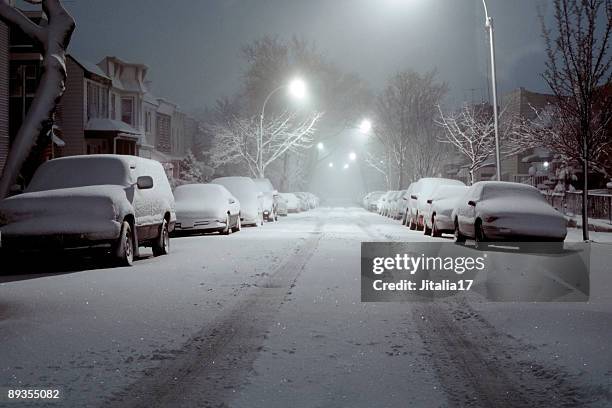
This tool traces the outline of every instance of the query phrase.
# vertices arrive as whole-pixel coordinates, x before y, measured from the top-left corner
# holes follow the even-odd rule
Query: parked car
[[[256,226],[263,225],[263,194],[258,189],[252,179],[247,177],[220,177],[211,181],[212,184],[218,184],[224,186],[233,196],[237,198],[240,203],[241,226]]]
[[[539,190],[531,186],[518,183],[490,181],[476,183],[468,189],[466,193],[457,204],[452,214],[454,222],[455,237],[457,242],[464,242],[466,238],[474,238],[477,243],[496,240],[540,241],[545,242],[563,242],[567,234],[567,223],[563,215],[550,206]]]
[[[263,195],[263,216],[266,221],[277,221],[277,208],[278,192],[273,186],[269,179],[265,178],[255,178],[253,180],[257,188]]]
[[[363,205],[366,210],[375,212],[376,210],[377,212],[377,203],[378,199],[386,192],[380,191],[369,192],[364,198],[363,201]]]
[[[450,185],[442,185],[437,187],[431,195],[431,198],[427,200],[427,206],[424,215],[424,222],[425,226],[424,231],[426,235],[430,234],[434,237],[439,237],[444,233],[450,233],[454,232],[454,224],[451,215],[459,199],[462,198],[468,189],[468,186]]]
[[[283,197],[282,194],[278,194],[276,199],[277,207],[276,211],[278,216],[287,216],[289,211],[288,208],[288,202],[287,198]]]
[[[416,184],[417,183],[411,183],[408,188],[403,194],[400,201],[399,206],[399,212],[402,214],[401,219],[402,225],[407,225],[409,218],[409,207],[411,194]]]
[[[408,205],[408,209],[409,213],[408,218],[408,223],[411,230],[422,230],[424,227],[424,219],[423,214],[426,210],[427,202],[435,188],[441,185],[453,185],[466,186],[462,181],[442,178],[421,178],[416,183],[411,192],[410,201]]]
[[[402,218],[401,207],[403,201],[403,197],[406,191],[407,190],[401,190],[392,195],[389,205],[389,212],[388,217],[393,218],[391,219],[397,220]]]
[[[240,210],[240,202],[224,187],[217,184],[189,184],[179,186],[175,189],[174,194],[176,202],[176,220],[175,231],[179,232],[202,231],[217,231],[222,234],[227,235],[241,230]]]
[[[308,211],[310,208],[309,198],[305,192],[294,192],[293,194],[298,198],[300,205],[299,204],[300,211]]]
[[[0,246],[4,249],[26,250],[56,248],[109,247],[112,255],[118,264],[129,266],[138,254],[139,246],[151,246],[155,256],[168,254],[170,246],[169,233],[173,230],[176,219],[174,198],[165,172],[160,162],[132,156],[112,155],[90,155],[61,158],[48,161],[39,167],[25,193],[8,198],[0,202]]]
[[[287,212],[290,213],[297,213],[301,211],[301,204],[300,200],[295,194],[291,193],[280,193],[281,197],[286,200],[287,204]]]

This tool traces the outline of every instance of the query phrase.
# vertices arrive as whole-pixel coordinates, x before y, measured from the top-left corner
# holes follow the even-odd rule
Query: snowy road
[[[167,406],[296,407],[428,407],[465,406],[483,407],[611,405],[612,391],[612,280],[609,273],[611,245],[595,244],[592,250],[591,301],[587,303],[490,303],[462,298],[433,303],[360,303],[360,241],[389,240],[432,240],[389,220],[356,208],[323,208],[225,237],[213,235],[175,238],[170,256],[138,260],[133,268],[91,269],[92,260],[63,260],[57,265],[29,265],[9,270],[3,264],[0,288],[0,387],[61,387],[65,406],[163,407]]]

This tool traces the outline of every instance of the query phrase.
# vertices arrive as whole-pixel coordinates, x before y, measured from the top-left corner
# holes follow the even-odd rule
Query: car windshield
[[[131,175],[128,165],[123,161],[116,158],[108,157],[90,157],[92,156],[64,159],[52,160],[45,163],[38,169],[26,191],[31,192],[98,185],[114,185],[127,186],[131,184]]]
[[[514,199],[519,198],[528,198],[540,201],[545,201],[545,199],[541,193],[537,189],[526,186],[507,183],[509,184],[494,184],[485,186],[483,194],[484,199],[504,198],[511,197]]]
[[[216,185],[198,184],[193,184],[189,185],[183,185],[176,188],[174,192],[175,199],[178,201],[187,202],[193,201],[204,202],[216,202],[221,201],[224,196],[222,191],[222,187]]]

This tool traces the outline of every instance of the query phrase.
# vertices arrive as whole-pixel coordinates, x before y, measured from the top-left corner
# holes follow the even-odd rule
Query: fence
[[[578,215],[582,213],[582,192],[566,192],[564,193],[546,193],[545,195],[550,204],[559,211],[568,216]],[[612,225],[612,194],[598,193],[588,193],[588,202],[587,213],[589,218],[598,219],[607,219]]]

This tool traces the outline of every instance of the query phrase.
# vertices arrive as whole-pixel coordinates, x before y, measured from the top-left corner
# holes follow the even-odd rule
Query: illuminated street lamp
[[[343,169],[345,170],[349,168],[349,164],[344,164]]]
[[[372,123],[370,120],[366,119],[364,119],[359,126],[359,129],[361,133],[366,134],[370,132],[372,128]]]
[[[263,125],[266,105],[272,96],[277,92],[285,88],[288,88],[289,94],[296,99],[303,99],[306,94],[306,83],[300,78],[295,78],[288,83],[280,86],[271,91],[264,100],[262,107],[260,118],[260,125],[259,136],[257,142],[257,149],[258,153],[257,162],[261,169],[263,163]]]
[[[349,152],[349,158],[351,161],[355,161],[357,157],[356,153],[355,152],[351,152],[350,154]]]
[[[319,150],[323,150],[324,148],[324,144],[321,142],[320,141],[317,145],[317,149]]]
[[[334,167],[334,163],[332,162],[331,161],[328,165],[329,168],[333,168]]]

